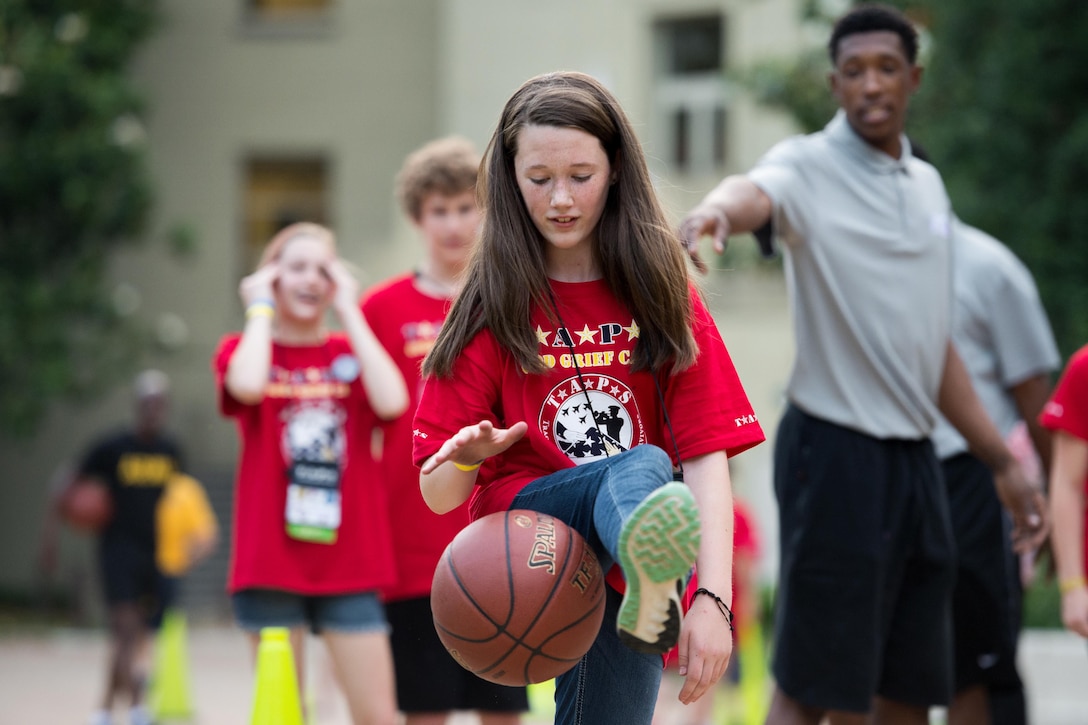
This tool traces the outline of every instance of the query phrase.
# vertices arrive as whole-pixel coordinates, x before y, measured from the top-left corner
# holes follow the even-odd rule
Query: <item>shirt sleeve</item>
[[[112,454],[113,447],[109,441],[101,441],[96,444],[85,454],[78,467],[78,474],[82,476],[89,476],[109,481],[114,473],[116,465],[116,456]]]
[[[481,332],[469,343],[458,357],[449,377],[427,376],[413,423],[413,461],[419,467],[441,447],[443,443],[464,427],[487,419],[498,427],[506,425],[497,409],[500,387],[498,346],[487,332]]]
[[[1042,426],[1053,431],[1063,431],[1084,440],[1088,440],[1088,345],[1074,354],[1052,395],[1040,414],[1039,421]]]
[[[212,366],[216,382],[219,409],[221,414],[226,417],[236,416],[244,407],[242,403],[236,399],[225,389],[225,374],[231,358],[240,341],[240,335],[233,334],[222,338],[217,349],[212,358]]]
[[[731,457],[765,440],[765,436],[714,321],[699,297],[693,292],[694,305],[693,330],[699,349],[698,359],[690,368],[665,379],[665,406],[680,454],[683,459],[723,450]],[[670,453],[675,460],[676,452],[670,449]]]
[[[1011,266],[1002,277],[990,301],[989,311],[996,323],[993,327],[994,351],[999,362],[1002,382],[1006,388],[1010,388],[1031,377],[1056,370],[1060,364],[1060,358],[1050,324],[1030,273],[1017,260],[1011,259]]]
[[[747,174],[748,178],[770,197],[776,209],[788,206],[797,186],[797,175],[795,170],[800,160],[801,153],[800,136],[779,142],[765,153]]]

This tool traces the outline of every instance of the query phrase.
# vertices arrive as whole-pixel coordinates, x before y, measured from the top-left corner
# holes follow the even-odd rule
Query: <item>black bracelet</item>
[[[733,613],[726,603],[722,599],[712,592],[705,588],[698,588],[692,596],[692,600],[700,594],[705,594],[714,600],[717,604],[720,610],[727,621],[731,632],[735,631],[733,621],[734,617]]]

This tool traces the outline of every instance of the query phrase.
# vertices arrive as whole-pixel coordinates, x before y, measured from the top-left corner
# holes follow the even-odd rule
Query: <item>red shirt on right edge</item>
[[[1039,415],[1039,424],[1052,431],[1063,431],[1080,439],[1088,440],[1088,345],[1084,345],[1071,357],[1051,397]],[[1085,538],[1085,564],[1088,569],[1088,534]],[[1088,532],[1088,511],[1086,511],[1085,532]],[[1084,488],[1088,493],[1088,479]]]

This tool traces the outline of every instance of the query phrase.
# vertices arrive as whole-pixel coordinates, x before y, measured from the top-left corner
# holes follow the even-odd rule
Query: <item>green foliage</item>
[[[1088,248],[1083,241],[1088,225],[1088,207],[1083,200],[1088,190],[1088,15],[1081,0],[958,0],[954,3],[926,0],[933,28],[933,53],[918,101],[912,131],[920,137],[944,176],[957,211],[963,219],[990,232],[1010,246],[1033,271],[1063,352],[1067,354],[1088,341]]]
[[[766,106],[785,111],[794,116],[802,131],[807,133],[816,131],[824,127],[834,114],[837,107],[836,101],[829,91],[827,77],[831,65],[824,47],[802,50],[795,58],[766,61],[758,64],[737,74],[739,81],[753,93],[757,101]]]
[[[109,252],[122,243],[135,241],[142,231],[152,201],[142,143],[141,100],[126,77],[126,68],[137,46],[153,29],[154,3],[149,0],[5,0],[0,5],[0,298],[6,303],[0,306],[0,434],[29,435],[52,399],[90,394],[128,370],[141,341],[134,324],[114,311],[102,276]]]
[[[1052,555],[1045,549],[1036,564],[1037,579],[1024,589],[1022,616],[1023,626],[1027,628],[1063,629],[1061,618],[1061,596],[1056,578],[1053,574]]]

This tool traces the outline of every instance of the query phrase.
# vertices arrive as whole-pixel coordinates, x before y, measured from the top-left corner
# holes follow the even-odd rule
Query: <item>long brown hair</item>
[[[468,267],[464,285],[424,363],[423,374],[450,375],[455,360],[471,338],[486,326],[525,370],[539,373],[547,369],[539,358],[537,337],[529,322],[534,303],[554,316],[546,270],[545,242],[532,221],[518,186],[514,165],[520,130],[530,124],[580,129],[599,140],[615,176],[598,226],[594,251],[608,289],[630,310],[640,330],[632,361],[632,369],[658,371],[670,363],[674,371],[691,366],[699,352],[691,331],[692,304],[686,255],[667,221],[653,190],[642,149],[627,118],[614,96],[592,77],[574,71],[540,75],[524,83],[507,102],[483,160],[477,191],[485,215],[481,235]]]

